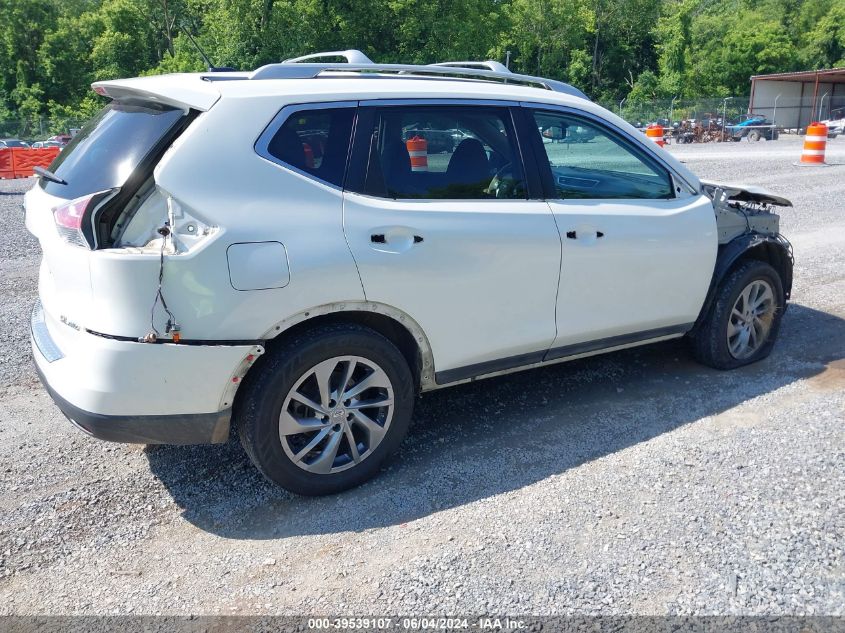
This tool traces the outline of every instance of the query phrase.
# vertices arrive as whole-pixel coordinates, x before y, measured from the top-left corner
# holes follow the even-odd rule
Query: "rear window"
[[[72,199],[95,192],[122,186],[130,175],[155,146],[176,124],[186,114],[182,110],[154,104],[131,104],[112,102],[107,106],[74,137],[48,168],[68,184],[64,185],[41,179],[41,185],[48,193],[67,199]]]

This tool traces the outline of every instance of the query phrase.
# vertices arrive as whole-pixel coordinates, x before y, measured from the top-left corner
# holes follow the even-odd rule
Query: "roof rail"
[[[219,73],[202,76],[205,81],[285,79],[312,79],[326,74],[345,73],[355,73],[377,77],[393,76],[411,79],[416,78],[454,78],[466,80],[488,81],[537,87],[588,99],[582,91],[566,83],[550,79],[513,73],[508,68],[496,61],[465,61],[447,62],[425,65],[397,64],[376,64],[360,51],[351,49],[344,51],[334,51],[311,54],[260,67],[251,73]],[[302,63],[328,57],[343,57],[347,63]]]
[[[492,60],[488,60],[486,61],[463,61],[441,62],[430,65],[437,66],[452,67],[471,68],[493,71],[499,73],[512,73],[507,67],[499,62]]]
[[[285,60],[281,63],[298,63],[314,59],[320,59],[332,57],[341,57],[345,58],[347,63],[352,64],[373,64],[372,60],[359,50],[353,49],[342,51],[337,51],[321,52],[302,56]]]

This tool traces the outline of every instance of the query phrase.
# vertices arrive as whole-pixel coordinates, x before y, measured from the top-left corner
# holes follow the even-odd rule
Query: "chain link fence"
[[[782,97],[775,101],[757,99],[753,104],[749,97],[706,98],[692,100],[682,99],[658,99],[646,101],[631,101],[624,99],[618,102],[601,102],[602,106],[612,111],[637,127],[643,127],[655,122],[670,127],[684,121],[699,121],[712,122],[720,126],[724,120],[729,125],[739,123],[749,115],[759,115],[783,132],[801,133],[810,121],[815,121],[842,118],[845,114],[845,96],[808,95],[803,97]]]
[[[53,136],[60,135],[72,135],[86,123],[86,119],[65,117],[57,118],[33,117],[24,118],[0,119],[0,139],[12,138],[22,140],[31,143],[38,141],[43,141]]]
[[[782,132],[802,133],[809,121],[845,118],[845,95],[830,96],[826,95],[809,95],[802,97],[779,97],[775,103],[758,99],[752,104],[750,97],[703,98],[699,99],[657,99],[644,101],[624,99],[618,102],[602,101],[601,105],[625,119],[636,127],[644,127],[652,123],[659,123],[665,127],[676,127],[682,122],[703,122],[708,126],[733,125],[743,120],[749,114],[762,116]],[[45,140],[55,135],[73,134],[85,124],[87,119],[67,117],[54,118],[42,117],[0,119],[0,138],[17,138],[30,143]]]

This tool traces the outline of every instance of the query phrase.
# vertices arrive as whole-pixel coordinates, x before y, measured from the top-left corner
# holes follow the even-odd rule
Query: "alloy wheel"
[[[304,373],[285,397],[279,420],[279,434],[284,451],[294,464],[307,471],[318,474],[331,474],[352,468],[371,455],[382,441],[389,427],[394,411],[394,389],[386,372],[371,360],[358,356],[339,356],[321,362]]]
[[[727,337],[728,349],[731,355],[738,360],[749,358],[763,346],[767,340],[773,323],[776,309],[775,296],[771,285],[763,279],[756,279],[749,283],[738,296],[730,314],[727,329]]]

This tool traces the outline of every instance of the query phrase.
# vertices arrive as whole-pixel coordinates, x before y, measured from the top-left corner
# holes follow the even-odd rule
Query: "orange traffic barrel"
[[[663,127],[658,124],[652,124],[646,127],[646,136],[659,145],[659,146],[664,147],[665,145]]]
[[[315,165],[314,158],[314,153],[312,148],[310,144],[304,142],[302,143],[305,159],[305,164],[306,168],[310,169],[314,169]]]
[[[406,141],[406,145],[410,158],[412,171],[428,171],[427,156],[427,141],[423,138],[419,136],[414,136]]]
[[[828,130],[826,125],[822,123],[814,122],[807,127],[801,158],[799,164],[804,165],[825,165],[825,152]]]

